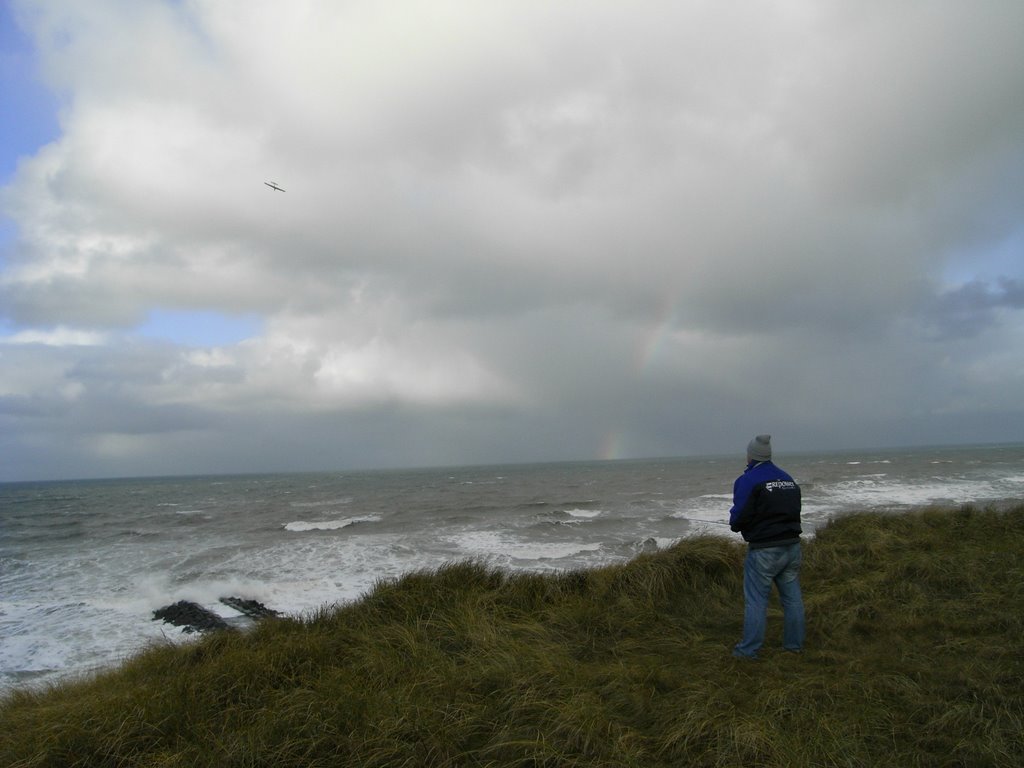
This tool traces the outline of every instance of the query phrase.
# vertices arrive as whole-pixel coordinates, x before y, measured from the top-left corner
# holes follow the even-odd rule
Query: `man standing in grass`
[[[730,525],[732,531],[741,533],[748,546],[744,569],[744,623],[742,640],[734,647],[733,654],[741,658],[756,658],[765,638],[767,608],[773,582],[777,586],[784,615],[783,647],[788,651],[800,652],[803,646],[805,629],[804,609],[799,581],[801,561],[801,490],[790,475],[772,463],[770,435],[758,435],[747,445],[747,469],[734,483]]]

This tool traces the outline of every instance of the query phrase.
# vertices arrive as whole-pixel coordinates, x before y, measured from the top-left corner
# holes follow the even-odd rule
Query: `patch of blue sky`
[[[0,183],[7,183],[13,178],[19,159],[34,153],[41,147],[53,141],[59,136],[58,99],[40,80],[36,53],[31,38],[19,27],[10,2],[0,2]]]
[[[264,325],[262,318],[254,313],[237,315],[205,310],[178,310],[156,309],[150,311],[146,322],[135,330],[138,335],[191,347],[207,347],[230,346],[262,334]]]
[[[1020,280],[1024,278],[1024,225],[1009,234],[1002,240],[983,249],[976,249],[955,254],[942,273],[946,285],[957,286],[977,281],[986,282],[993,282],[1003,278]]]

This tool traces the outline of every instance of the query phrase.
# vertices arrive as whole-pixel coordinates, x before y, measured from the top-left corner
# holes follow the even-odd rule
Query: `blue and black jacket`
[[[730,512],[730,526],[732,531],[741,533],[751,548],[782,546],[798,542],[802,530],[800,521],[801,503],[801,490],[790,475],[769,461],[750,463],[742,475],[735,481],[733,491],[733,506]]]

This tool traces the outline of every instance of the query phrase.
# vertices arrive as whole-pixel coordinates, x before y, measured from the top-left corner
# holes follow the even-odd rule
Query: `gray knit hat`
[[[747,457],[748,461],[771,461],[772,451],[770,442],[771,436],[767,434],[757,435],[748,445],[747,450]]]

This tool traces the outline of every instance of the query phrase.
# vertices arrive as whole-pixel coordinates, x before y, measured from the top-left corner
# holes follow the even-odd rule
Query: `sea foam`
[[[369,515],[333,520],[308,522],[306,521],[296,521],[290,522],[284,525],[284,529],[293,532],[305,532],[319,530],[327,531],[332,530],[336,530],[360,523],[373,522],[378,522],[382,519],[378,516]]]

